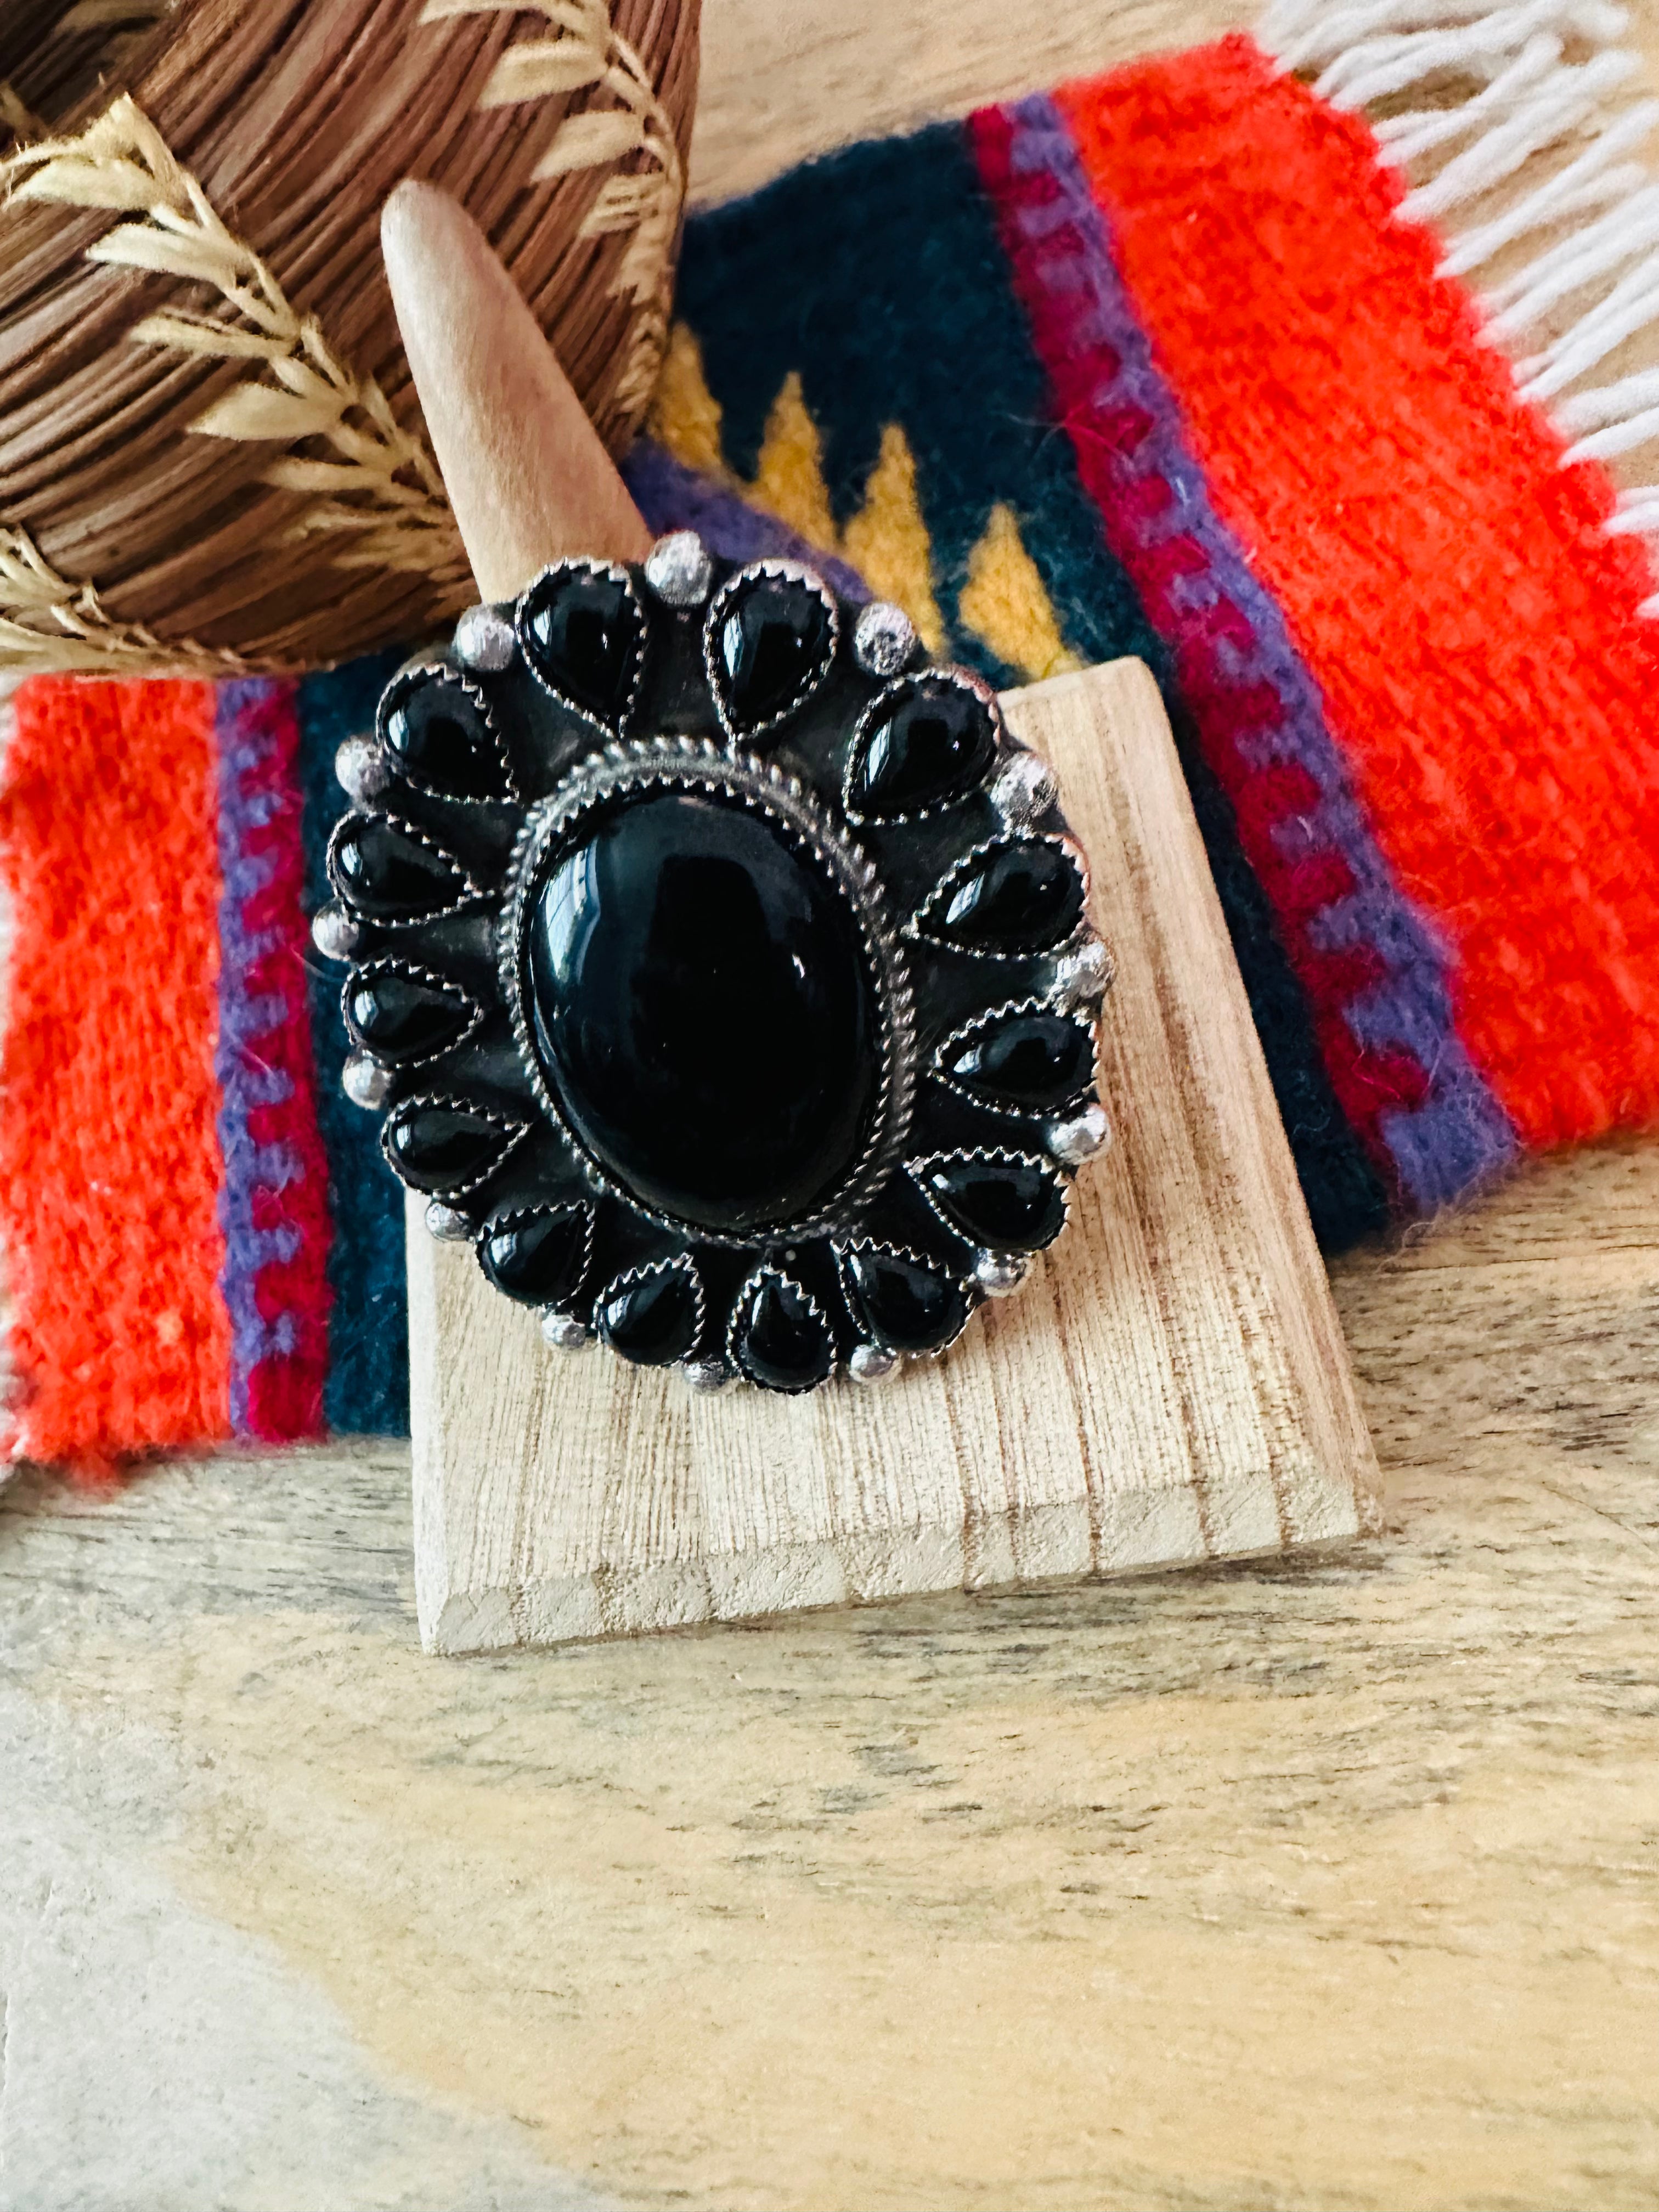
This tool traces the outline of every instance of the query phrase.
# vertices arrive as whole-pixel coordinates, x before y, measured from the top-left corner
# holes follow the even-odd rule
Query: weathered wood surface
[[[1174,50],[1222,35],[1252,20],[1255,10],[1234,0],[832,0],[832,4],[778,4],[778,0],[703,0],[702,76],[690,168],[691,201],[708,204],[758,188],[783,170],[854,139],[908,131],[991,101],[1019,97],[1151,52]]]
[[[1335,1270],[1334,1291],[1384,1474],[1387,1535],[1345,1553],[1012,1596],[915,1598],[872,1611],[433,1667],[415,1644],[407,1452],[381,1448],[160,1470],[106,1502],[25,1474],[0,1494],[0,2204],[9,2212],[541,2212],[578,2201],[700,2207],[1278,2208],[1621,2208],[1659,2205],[1654,2021],[1659,2001],[1659,1148],[1616,1147],[1535,1166],[1474,1216]],[[933,0],[707,0],[703,106],[693,168],[713,190],[720,145],[781,163],[848,134],[1095,68],[1149,40],[1130,2]],[[1245,10],[1191,0],[1145,10],[1166,45],[1229,28]],[[1655,85],[1656,10],[1635,17]]]
[[[1344,1263],[1335,1285],[1387,1481],[1388,1535],[1342,1553],[1016,1595],[908,1599],[878,1609],[435,1666],[416,1648],[405,1454],[386,1449],[158,1471],[106,1504],[27,1476],[0,1496],[0,1887],[11,1892],[0,1974],[9,2001],[0,2202],[27,2207],[530,2206],[534,2160],[630,2203],[730,2207],[1647,2206],[1659,2202],[1653,2019],[1659,1997],[1659,1155],[1615,1150],[1534,1170],[1488,1209],[1415,1250]],[[106,2186],[52,2193],[99,2152]]]
[[[1119,1133],[1110,1150],[1077,1178],[1068,1230],[1017,1297],[986,1306],[952,1352],[872,1389],[842,1380],[804,1400],[741,1390],[700,1400],[673,1373],[549,1352],[532,1314],[505,1307],[465,1248],[434,1244],[410,1210],[410,1328],[417,1606],[427,1648],[447,1653],[643,1631],[965,1585],[982,1589],[1265,1551],[1352,1535],[1370,1512],[1376,1473],[1334,1314],[1160,701],[1145,667],[1127,660],[1008,696],[1011,726],[1057,769],[1071,824],[1091,858],[1093,918],[1119,964],[1101,1027],[1103,1094]]]

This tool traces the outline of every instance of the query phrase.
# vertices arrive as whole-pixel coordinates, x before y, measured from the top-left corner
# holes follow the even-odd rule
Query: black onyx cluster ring
[[[1051,772],[1006,732],[994,691],[969,671],[928,664],[902,610],[844,603],[807,567],[770,559],[733,568],[683,532],[659,540],[640,566],[574,558],[548,568],[513,605],[477,606],[460,619],[452,649],[404,666],[383,695],[374,733],[343,747],[337,772],[356,805],[337,827],[327,860],[336,898],[315,920],[319,949],[350,964],[343,991],[348,1096],[383,1115],[381,1146],[439,1237],[467,1241],[497,1291],[539,1310],[549,1343],[570,1350],[597,1339],[629,1361],[677,1365],[699,1390],[741,1379],[777,1392],[810,1391],[842,1369],[868,1383],[954,1341],[982,1298],[1008,1293],[1066,1223],[1071,1179],[1108,1135],[1097,1092],[1095,1022],[1110,967],[1086,921],[1086,863],[1059,811]]]

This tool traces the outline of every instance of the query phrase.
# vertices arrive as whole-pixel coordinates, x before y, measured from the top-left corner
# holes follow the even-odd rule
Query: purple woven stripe
[[[259,1312],[257,1289],[260,1271],[270,1262],[292,1261],[300,1248],[301,1232],[289,1224],[260,1227],[256,1221],[256,1194],[281,1189],[301,1176],[302,1167],[291,1146],[258,1140],[252,1126],[257,1109],[286,1105],[295,1096],[294,1077],[261,1057],[261,1045],[288,1016],[287,1000],[261,986],[264,967],[283,947],[280,928],[250,927],[246,918],[274,882],[281,861],[273,849],[249,850],[250,840],[270,823],[274,810],[266,785],[277,742],[264,709],[288,687],[273,679],[224,682],[219,688],[216,720],[221,873],[219,1023],[216,1061],[221,1101],[218,1125],[223,1172],[219,1208],[226,1249],[222,1286],[232,1328],[230,1424],[238,1436],[256,1432],[250,1417],[249,1379],[257,1364],[273,1353],[293,1354],[298,1346],[295,1317],[286,1311],[268,1321]]]
[[[862,605],[872,597],[869,587],[852,567],[810,544],[776,518],[750,506],[719,482],[681,464],[652,440],[641,439],[634,445],[623,464],[621,472],[647,526],[657,534],[684,527],[696,530],[711,553],[739,562],[768,556],[800,560],[823,575],[842,597]]]
[[[231,1424],[237,1435],[249,1434],[248,1378],[254,1365],[277,1346],[276,1333],[258,1313],[255,1290],[259,1269],[283,1252],[283,1231],[258,1227],[253,1218],[254,1192],[270,1184],[272,1163],[252,1133],[249,1118],[257,1105],[284,1103],[292,1094],[292,1079],[279,1070],[260,1067],[252,1053],[282,1010],[268,994],[253,996],[248,988],[256,965],[273,950],[273,932],[248,929],[243,918],[247,906],[275,876],[274,855],[246,852],[249,834],[266,818],[262,793],[251,789],[270,741],[257,712],[280,688],[272,681],[228,682],[220,687],[216,725],[219,755],[220,937],[220,1028],[216,1061],[221,1098],[219,1131],[223,1170],[219,1212],[226,1244],[222,1286],[232,1328]]]
[[[1157,365],[1115,264],[1106,221],[1092,195],[1058,107],[1038,94],[1002,110],[1012,128],[1012,163],[1016,175],[1046,178],[1047,190],[1025,200],[1015,217],[1033,251],[1030,257],[1079,347],[1097,347],[1117,365],[1091,396],[1103,416],[1137,410],[1146,431],[1121,468],[1135,483],[1161,478],[1174,497],[1137,504],[1137,532],[1149,557],[1176,539],[1201,549],[1203,563],[1170,576],[1164,590],[1172,620],[1148,611],[1176,649],[1200,633],[1228,683],[1275,702],[1277,708],[1237,738],[1242,757],[1255,769],[1295,763],[1319,790],[1319,805],[1278,824],[1274,842],[1291,864],[1340,854],[1353,887],[1304,924],[1310,944],[1332,953],[1364,948],[1382,969],[1381,979],[1342,1006],[1342,1016],[1362,1047],[1408,1054],[1422,1070],[1429,1090],[1420,1106],[1383,1110],[1376,1125],[1413,1210],[1428,1213],[1465,1197],[1514,1159],[1518,1144],[1506,1115],[1470,1060],[1455,1031],[1448,955],[1429,923],[1401,890],[1368,824],[1314,679],[1293,645],[1277,602],[1255,576],[1243,550],[1212,507],[1202,470],[1187,445],[1178,399]]]

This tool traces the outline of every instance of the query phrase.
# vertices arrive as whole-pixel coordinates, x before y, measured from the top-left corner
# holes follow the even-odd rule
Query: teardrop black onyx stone
[[[343,1012],[351,1039],[388,1064],[399,1066],[434,1055],[456,1043],[475,1022],[479,1009],[460,987],[439,977],[391,963],[372,963],[350,976],[343,990]]]
[[[730,724],[741,734],[753,734],[798,708],[821,682],[830,665],[835,635],[833,610],[823,589],[799,578],[759,574],[740,577],[720,602],[712,654],[714,678]]]
[[[878,716],[860,742],[848,777],[847,804],[851,812],[876,819],[890,818],[945,804],[962,797],[982,781],[997,752],[994,720],[986,702],[967,684],[939,675],[904,684],[889,709],[888,696],[878,702]]]
[[[665,1365],[687,1356],[696,1341],[701,1322],[700,1302],[696,1279],[687,1266],[666,1263],[614,1282],[603,1295],[594,1310],[593,1326],[599,1337],[619,1354],[640,1364]]]
[[[882,1248],[858,1248],[844,1255],[843,1275],[848,1304],[862,1331],[891,1351],[923,1352],[939,1348],[951,1341],[965,1325],[969,1310],[969,1296],[957,1279],[902,1254]]]
[[[594,1211],[584,1204],[521,1209],[496,1218],[487,1224],[478,1246],[478,1259],[487,1279],[512,1298],[531,1304],[562,1306],[574,1296],[586,1271]]]
[[[924,1188],[945,1220],[978,1247],[1011,1252],[1036,1250],[1053,1242],[1066,1224],[1066,1208],[1064,1188],[1056,1176],[1036,1161],[1006,1155],[954,1156],[924,1164],[920,1175]]]
[[[574,707],[613,727],[620,727],[627,714],[643,653],[643,623],[639,605],[623,574],[574,565],[554,570],[531,586],[521,602],[518,619],[520,639],[532,667],[555,692]]]
[[[518,1128],[457,1098],[416,1098],[395,1108],[384,1126],[381,1139],[388,1161],[404,1182],[424,1193],[460,1193],[482,1182],[512,1147]]]
[[[787,1279],[769,1274],[750,1280],[741,1294],[734,1317],[733,1349],[738,1365],[750,1380],[769,1389],[788,1393],[809,1390],[827,1378],[835,1363],[833,1335],[823,1316],[804,1289]]]
[[[1066,1105],[1087,1088],[1092,1076],[1094,1053],[1092,1032],[1077,1020],[1047,1009],[1032,1009],[994,1018],[951,1041],[941,1051],[940,1066],[944,1074],[990,1107],[1012,1112],[1048,1112]]]
[[[511,795],[506,769],[483,708],[459,681],[427,672],[390,691],[382,715],[381,733],[384,748],[398,771],[416,787],[434,793],[468,800],[500,799]]]
[[[366,919],[395,924],[427,917],[458,905],[471,890],[465,873],[453,856],[392,817],[374,813],[348,814],[336,832],[327,862],[333,886],[353,913]]]
[[[919,915],[919,925],[927,933],[969,951],[1005,955],[1042,951],[1061,944],[1073,933],[1083,915],[1085,896],[1082,877],[1068,853],[1055,842],[1036,839],[1000,840],[963,871],[949,876]]]

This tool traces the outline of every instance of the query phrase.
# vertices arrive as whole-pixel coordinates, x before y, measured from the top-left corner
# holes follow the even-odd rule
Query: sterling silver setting
[[[974,1269],[974,1279],[985,1297],[1000,1299],[1012,1295],[1022,1287],[1029,1271],[1029,1261],[1024,1255],[987,1250],[978,1255]]]
[[[1000,767],[991,785],[991,796],[1005,822],[1015,830],[1030,828],[1041,820],[1058,801],[1058,784],[1052,770],[1032,752],[1024,751],[1012,754]]]
[[[518,647],[514,624],[492,606],[479,605],[466,610],[459,619],[454,635],[454,650],[458,659],[466,667],[487,672],[498,672],[510,665]]]
[[[1097,1006],[1110,989],[1114,975],[1113,963],[1108,949],[1099,939],[1090,934],[1084,937],[1054,964],[1052,989],[1054,1002],[1073,1010]]]
[[[336,772],[355,804],[329,842],[330,901],[312,921],[317,951],[344,963],[345,1092],[381,1118],[380,1146],[393,1171],[422,1196],[431,1236],[471,1246],[490,1285],[537,1312],[546,1344],[672,1368],[699,1398],[741,1384],[796,1396],[831,1381],[898,1386],[913,1361],[946,1355],[984,1302],[1014,1293],[1068,1220],[1071,1179],[1110,1137],[1097,1092],[1097,1021],[1112,963],[1087,921],[1088,866],[1061,816],[1052,769],[1008,734],[993,689],[974,671],[929,664],[903,609],[844,604],[811,568],[793,561],[726,562],[681,530],[634,565],[583,559],[552,563],[514,604],[468,609],[447,653],[423,654],[392,679],[371,733],[342,745]],[[556,1055],[558,1023],[589,1023],[580,969],[534,957],[550,904],[584,945],[616,884],[648,886],[738,849],[734,820],[803,890],[799,924],[757,906],[766,958],[810,986],[811,961],[857,978],[859,1055],[859,1079],[831,1146],[731,1213],[698,1184],[638,1177]],[[788,1027],[769,1032],[750,995],[732,1002],[748,1030],[671,1024],[744,1047],[699,1046],[684,1077],[635,999],[641,969],[592,969],[626,1046],[627,1097],[686,1103],[668,1159],[707,1158],[716,1129],[742,1166],[763,1138]],[[695,964],[712,915],[701,890],[673,922],[672,975],[749,973]],[[593,876],[605,837],[644,820],[631,874]],[[716,1122],[690,1093],[724,1068],[732,1119]],[[684,806],[710,823],[690,860]]]
[[[918,650],[919,638],[908,616],[894,604],[878,601],[871,603],[860,612],[854,629],[854,649],[859,665],[869,674],[885,679],[897,676],[908,666]]]
[[[671,533],[658,541],[644,562],[646,581],[665,604],[675,608],[690,608],[704,603],[711,587],[714,565],[696,532],[686,530]]]

